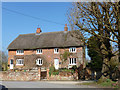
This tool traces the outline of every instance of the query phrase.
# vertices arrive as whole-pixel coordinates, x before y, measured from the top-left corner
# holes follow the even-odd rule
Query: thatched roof
[[[62,47],[61,48],[63,47],[78,46],[83,46],[84,44],[81,40],[81,39],[76,38],[75,35],[72,35],[72,31],[64,32],[66,31],[61,31],[57,32],[54,32],[40,33],[40,35],[34,34],[36,33],[28,34],[22,34],[17,37],[14,41],[12,41],[8,47],[8,49],[30,49],[45,48],[53,48],[57,47],[55,48],[60,47],[58,48]]]

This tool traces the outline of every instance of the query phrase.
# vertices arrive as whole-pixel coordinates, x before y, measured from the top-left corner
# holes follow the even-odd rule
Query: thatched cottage
[[[22,34],[17,37],[14,41],[12,41],[8,47],[8,63],[9,69],[23,68],[30,69],[34,68],[38,66],[40,66],[44,68],[48,68],[49,66],[54,65],[55,69],[64,68],[70,68],[74,65],[79,66],[82,64],[84,65],[85,55],[85,46],[83,40],[82,42],[83,37],[79,31],[68,31],[68,28],[65,24],[64,31],[54,32],[50,32],[42,33],[41,29],[39,28],[37,28],[36,33],[26,34]]]

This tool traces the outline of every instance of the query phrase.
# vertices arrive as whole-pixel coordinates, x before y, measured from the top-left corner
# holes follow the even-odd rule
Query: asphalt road
[[[2,85],[7,88],[96,88],[92,86],[80,85],[75,85],[80,82],[68,81],[27,81],[29,82],[25,81],[2,81],[1,85]]]

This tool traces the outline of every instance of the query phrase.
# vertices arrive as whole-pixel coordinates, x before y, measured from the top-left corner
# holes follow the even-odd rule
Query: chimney
[[[36,33],[36,34],[40,34],[42,32],[40,28],[37,28]]]
[[[64,31],[68,31],[67,23],[66,25],[65,23]]]

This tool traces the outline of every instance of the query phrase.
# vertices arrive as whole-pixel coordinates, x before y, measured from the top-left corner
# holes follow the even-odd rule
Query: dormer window
[[[76,52],[76,48],[74,47],[70,48],[69,47],[69,52],[74,53]]]
[[[16,55],[23,55],[24,54],[24,50],[17,50],[16,53]]]
[[[43,64],[43,60],[40,58],[39,57],[36,61],[36,65],[42,65]]]
[[[36,52],[36,54],[42,54],[42,49],[37,49]]]
[[[57,48],[55,48],[54,51],[54,53],[59,53],[59,49]]]

